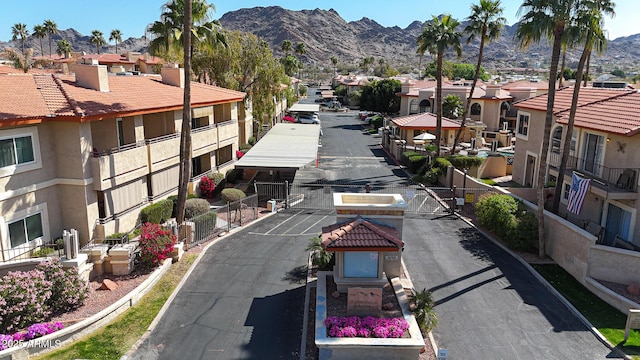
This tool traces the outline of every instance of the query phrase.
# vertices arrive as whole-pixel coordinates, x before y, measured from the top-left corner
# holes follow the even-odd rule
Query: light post
[[[466,196],[465,192],[466,188],[466,182],[467,178],[468,168],[464,168],[463,171],[464,176],[463,179],[463,187],[462,196],[466,204]]]

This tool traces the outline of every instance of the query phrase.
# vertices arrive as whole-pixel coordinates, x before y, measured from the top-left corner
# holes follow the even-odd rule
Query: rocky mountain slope
[[[396,67],[418,68],[419,57],[416,53],[417,47],[415,40],[424,25],[422,21],[415,21],[403,29],[399,27],[385,27],[371,19],[365,18],[347,23],[334,9],[326,10],[319,9],[296,11],[287,10],[277,6],[247,8],[224,14],[220,19],[224,28],[249,32],[264,38],[271,46],[277,56],[283,56],[280,48],[283,40],[291,40],[294,45],[300,42],[306,43],[307,53],[303,58],[305,64],[311,63],[321,66],[331,67],[330,56],[337,56],[340,64],[355,65],[365,57],[372,56],[377,60],[382,57]],[[548,68],[550,48],[546,42],[529,48],[525,51],[520,49],[513,37],[517,24],[513,26],[506,26],[499,40],[486,47],[483,63],[488,70],[503,67],[537,67]],[[640,66],[640,34],[610,41],[606,53],[591,60],[593,66],[601,65],[606,70],[612,70],[617,67],[627,72]],[[89,35],[82,35],[73,29],[61,30],[53,39],[52,49],[55,54],[56,40],[65,39],[71,42],[74,51],[83,51],[87,53],[95,53],[97,48],[89,42]],[[118,45],[118,52],[133,51],[146,51],[147,41],[143,38],[129,38]],[[462,61],[475,63],[478,51],[478,41],[463,46]],[[40,40],[30,36],[26,46],[33,48],[36,54],[40,54]],[[567,57],[568,65],[576,64],[579,57],[579,51],[570,51]],[[115,52],[115,46],[111,43],[102,47],[100,53]],[[0,49],[9,46],[20,47],[18,42],[0,42]],[[44,55],[49,54],[48,39],[46,37],[43,41]],[[430,61],[430,55],[426,54],[423,63]],[[449,53],[448,58],[456,60],[455,54]],[[460,30],[466,25],[463,21]]]

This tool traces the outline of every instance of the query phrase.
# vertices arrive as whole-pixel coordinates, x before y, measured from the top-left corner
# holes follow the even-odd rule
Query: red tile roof
[[[580,89],[580,92],[578,102],[578,106],[582,106],[588,104],[593,103],[611,98],[627,93],[633,92],[635,90],[623,89],[617,89],[599,88],[588,87]],[[573,91],[573,87],[566,87],[556,91],[554,106],[554,113],[565,111],[570,109],[572,103]],[[542,111],[546,111],[548,95],[545,94],[522,100],[513,104],[520,109],[526,109]]]
[[[83,60],[96,59],[101,64],[119,64],[117,63],[126,64],[133,64],[136,62],[128,60],[125,56],[118,54],[87,54],[79,58]]]
[[[414,114],[393,119],[392,122],[399,127],[405,128],[424,129],[435,129],[437,121],[436,114],[430,113],[420,113],[418,114]],[[459,128],[460,124],[444,117],[442,119],[442,129],[455,129]]]
[[[322,247],[328,251],[340,251],[351,250],[355,251],[398,250],[402,248],[404,244],[395,228],[381,224],[378,224],[360,217],[358,217],[353,220],[328,226],[322,228]]]
[[[160,76],[108,76],[109,92],[102,92],[78,86],[73,75],[25,74],[27,75],[0,75],[0,111],[0,124],[23,119],[48,119],[58,117],[69,119],[71,117],[81,121],[97,120],[106,117],[125,116],[181,109],[183,102],[183,89],[178,87],[162,83]],[[191,106],[203,106],[240,101],[245,98],[245,93],[199,83],[191,82]]]
[[[624,92],[618,91],[617,96],[593,103],[581,106],[577,108],[575,119],[574,126],[628,136],[632,136],[640,133],[640,118],[637,116],[640,111],[640,93],[636,92]],[[558,123],[566,125],[569,119],[569,109],[556,114]]]
[[[547,81],[537,81],[523,80],[515,81],[505,84],[500,88],[507,90],[518,88],[534,88],[540,90],[547,90],[549,85]]]

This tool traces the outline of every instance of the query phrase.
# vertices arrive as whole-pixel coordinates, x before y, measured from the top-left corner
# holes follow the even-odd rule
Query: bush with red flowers
[[[161,264],[173,252],[176,241],[176,236],[169,230],[164,229],[157,224],[145,223],[142,227],[139,243],[140,249],[140,255],[142,260],[145,265],[155,267]]]
[[[199,186],[200,193],[202,197],[209,199],[213,197],[214,195],[215,190],[216,186],[213,180],[211,179],[207,176],[203,176],[200,181]]]

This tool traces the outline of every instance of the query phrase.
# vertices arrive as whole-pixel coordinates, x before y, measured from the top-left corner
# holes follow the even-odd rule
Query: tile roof
[[[618,96],[578,107],[576,111],[574,126],[584,128],[628,136],[632,136],[640,133],[640,118],[637,116],[640,111],[640,93],[635,92],[617,92]],[[569,119],[569,109],[556,114],[558,123],[566,125]]]
[[[547,81],[537,81],[523,80],[515,81],[507,83],[502,86],[502,89],[509,90],[516,88],[533,88],[541,90],[547,90],[549,85]]]
[[[27,119],[42,119],[56,117],[73,117],[82,121],[95,120],[110,116],[130,116],[134,114],[143,114],[182,108],[183,100],[183,89],[178,87],[162,83],[160,76],[108,76],[109,92],[102,92],[78,86],[73,75],[28,74],[24,75],[0,75],[0,111],[0,121]],[[191,96],[192,106],[203,106],[240,101],[245,98],[245,93],[204,84],[191,82]]]
[[[436,114],[430,113],[422,113],[399,117],[392,120],[392,121],[396,126],[404,128],[434,129],[435,129],[437,121]],[[455,129],[459,128],[460,124],[444,117],[442,119],[442,129]]]
[[[118,54],[114,54],[109,53],[105,54],[87,54],[80,57],[80,60],[85,60],[94,59],[98,60],[99,63],[104,64],[116,64],[120,63],[125,64],[133,64],[136,62],[128,60],[125,56]]]
[[[371,250],[400,250],[404,245],[396,228],[374,222],[358,216],[354,219],[328,226],[322,228],[322,247],[329,251],[360,250],[358,251]]]
[[[633,92],[635,90],[625,89],[619,89],[599,88],[587,87],[581,89],[579,94],[578,105],[579,106],[605,100],[611,98],[627,93]],[[556,91],[554,105],[554,113],[562,112],[570,109],[572,103],[573,91],[573,87],[565,87]],[[546,111],[548,95],[545,94],[522,100],[513,104],[520,109],[526,109],[542,111]]]

